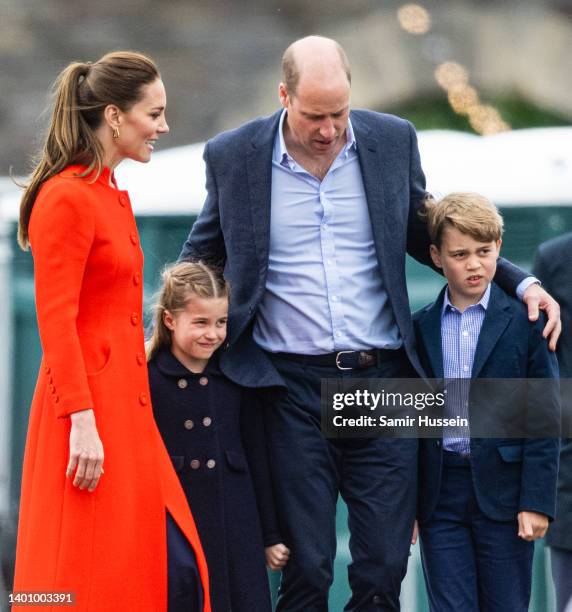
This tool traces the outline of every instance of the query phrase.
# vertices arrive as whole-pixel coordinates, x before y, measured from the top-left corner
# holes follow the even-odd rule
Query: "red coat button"
[[[142,353],[138,353],[136,357],[136,362],[137,360],[138,365],[143,365],[145,362],[145,355]]]
[[[141,393],[139,396],[139,403],[142,405],[146,405],[148,402],[148,398],[146,393]]]
[[[132,313],[130,318],[132,325],[136,326],[139,322],[139,317],[137,313]]]
[[[125,195],[121,194],[119,197],[119,202],[122,207],[125,207],[127,202],[127,199]]]
[[[137,244],[137,235],[133,231],[130,235],[131,242],[135,245]]]
[[[141,276],[139,273],[135,273],[133,277],[133,283],[135,286],[139,286],[141,282]]]

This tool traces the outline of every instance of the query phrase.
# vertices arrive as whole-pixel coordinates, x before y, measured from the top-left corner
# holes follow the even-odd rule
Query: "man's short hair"
[[[480,242],[498,241],[503,235],[503,220],[496,206],[489,200],[480,194],[468,192],[455,192],[446,196],[437,202],[431,195],[426,199],[422,216],[426,218],[430,237],[433,244],[440,248],[443,232],[446,227],[453,227]]]
[[[295,58],[294,43],[285,50],[282,59],[282,80],[285,85],[288,95],[295,97],[300,78],[300,71]],[[341,65],[351,86],[351,70],[349,60],[344,50],[340,44],[335,41],[331,41],[334,43],[339,55]]]

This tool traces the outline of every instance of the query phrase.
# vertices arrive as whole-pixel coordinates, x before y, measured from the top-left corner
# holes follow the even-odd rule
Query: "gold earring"
[[[120,135],[119,130],[118,128],[114,128],[113,131],[113,139],[119,139]]]

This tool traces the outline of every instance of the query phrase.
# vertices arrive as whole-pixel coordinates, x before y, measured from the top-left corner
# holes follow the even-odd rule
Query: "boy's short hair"
[[[454,227],[478,241],[483,242],[498,241],[503,235],[503,220],[496,206],[489,200],[480,194],[468,192],[454,192],[437,201],[431,196],[427,197],[421,214],[427,221],[429,235],[433,244],[440,248],[444,229],[448,226]]]

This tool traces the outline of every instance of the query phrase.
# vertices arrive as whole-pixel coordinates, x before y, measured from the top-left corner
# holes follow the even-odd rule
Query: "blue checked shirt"
[[[451,304],[449,298],[448,287],[445,293],[441,315],[441,327],[443,362],[444,376],[448,381],[444,417],[449,418],[461,417],[468,419],[469,415],[468,405],[470,382],[465,382],[459,379],[470,379],[478,340],[489,301],[491,288],[490,283],[480,301],[461,312]],[[470,432],[468,427],[445,427],[443,435],[443,448],[448,451],[466,454],[470,454]]]

